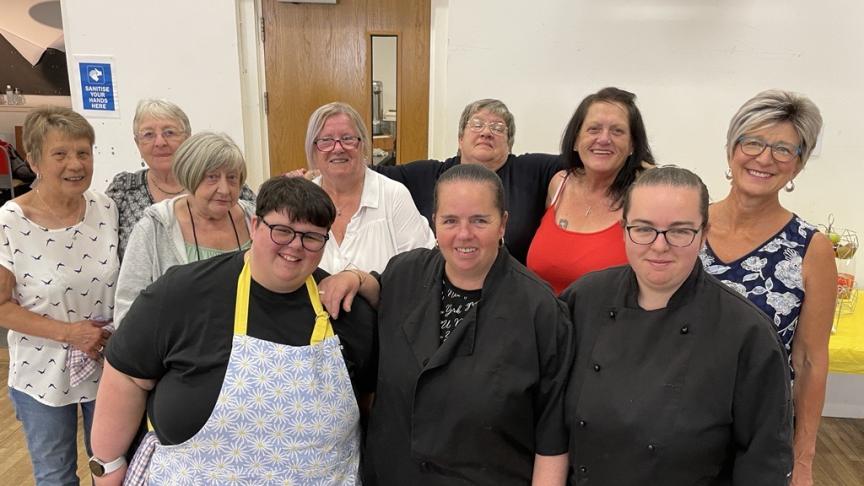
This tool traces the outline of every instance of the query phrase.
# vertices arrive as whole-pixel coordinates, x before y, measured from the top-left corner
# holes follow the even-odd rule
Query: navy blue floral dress
[[[808,247],[817,228],[793,214],[792,218],[781,230],[752,252],[732,262],[724,262],[718,258],[707,241],[699,254],[706,271],[751,301],[773,320],[781,340],[791,357],[792,344],[800,312],[805,296],[802,273],[802,263]]]

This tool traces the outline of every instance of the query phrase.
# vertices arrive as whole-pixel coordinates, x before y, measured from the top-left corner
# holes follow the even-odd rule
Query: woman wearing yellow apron
[[[129,484],[277,484],[334,485],[358,484],[359,434],[358,394],[374,390],[376,351],[373,310],[363,301],[333,323],[322,309],[315,282],[327,274],[317,269],[335,209],[324,191],[303,179],[275,178],[262,185],[253,222],[253,244],[247,254],[237,253],[171,269],[135,301],[106,352],[107,365],[97,400],[91,467],[97,484]],[[145,410],[154,428],[127,469],[122,457]]]

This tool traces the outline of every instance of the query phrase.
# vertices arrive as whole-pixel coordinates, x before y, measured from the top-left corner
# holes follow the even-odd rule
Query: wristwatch
[[[89,459],[89,468],[94,477],[102,477],[117,470],[126,464],[126,457],[121,455],[121,456],[107,463],[94,456]]]

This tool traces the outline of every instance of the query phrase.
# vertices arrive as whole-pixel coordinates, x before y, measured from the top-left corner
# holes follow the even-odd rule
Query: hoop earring
[[[732,181],[732,177],[731,168],[727,168],[724,175],[725,175],[725,179],[728,181]]]
[[[499,241],[499,245],[498,246],[499,248],[503,248],[505,244],[504,239],[502,236]]]
[[[784,190],[787,192],[793,192],[795,188],[795,185],[794,180],[795,179],[791,180],[785,185]]]

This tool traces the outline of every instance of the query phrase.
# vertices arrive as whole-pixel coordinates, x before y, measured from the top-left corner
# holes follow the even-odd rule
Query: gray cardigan
[[[174,202],[185,195],[157,203],[146,209],[140,220],[136,223],[129,239],[123,259],[117,284],[114,314],[114,325],[119,326],[126,313],[139,293],[161,276],[170,267],[188,263],[182,232],[174,213]],[[241,199],[237,202],[243,210],[247,227],[251,227],[251,219],[254,214],[254,204]]]

